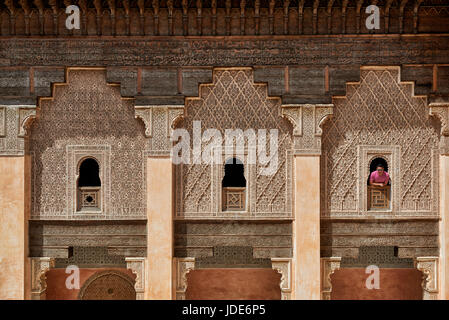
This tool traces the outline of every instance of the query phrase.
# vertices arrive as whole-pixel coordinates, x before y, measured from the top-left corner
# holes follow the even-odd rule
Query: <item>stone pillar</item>
[[[292,295],[293,299],[319,300],[321,296],[320,247],[320,166],[321,144],[321,126],[332,112],[332,105],[282,105],[282,113],[293,125],[294,147],[294,186],[293,190],[294,198],[293,245],[293,290]]]
[[[149,139],[150,149],[146,163],[147,183],[147,273],[144,298],[152,300],[162,299],[167,300],[174,299],[173,292],[174,285],[173,278],[174,271],[173,266],[173,223],[174,205],[173,166],[170,155],[171,147],[170,138],[174,124],[184,112],[184,106],[165,106],[135,106],[135,117],[141,119],[145,126],[145,134]]]
[[[147,244],[148,274],[147,292],[146,299],[154,300],[157,299],[172,300],[172,269],[173,247],[173,214],[172,183],[173,170],[171,159],[166,157],[150,157],[147,161],[147,221],[148,231],[147,235],[148,239]]]
[[[440,191],[440,218],[441,216],[439,233],[440,235],[440,253],[441,259],[440,273],[441,289],[440,298],[444,300],[449,300],[449,264],[447,260],[449,256],[449,154],[441,154],[439,159],[440,163],[439,181]]]
[[[449,299],[449,264],[447,260],[449,257],[449,104],[435,103],[429,104],[429,114],[438,118],[441,123],[440,141],[439,174],[439,202],[440,227],[439,229],[440,243],[439,276],[440,289],[439,292],[439,299],[445,300]]]
[[[28,223],[30,204],[30,156],[25,156],[24,139],[28,122],[35,114],[35,106],[0,106],[0,300],[11,299],[30,299],[30,266],[28,260]]]

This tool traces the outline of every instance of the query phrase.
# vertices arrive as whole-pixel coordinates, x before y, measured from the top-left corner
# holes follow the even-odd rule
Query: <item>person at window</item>
[[[388,183],[390,178],[388,172],[386,172],[383,165],[381,164],[380,164],[376,166],[376,170],[371,173],[370,176],[370,186],[383,187],[387,186]]]

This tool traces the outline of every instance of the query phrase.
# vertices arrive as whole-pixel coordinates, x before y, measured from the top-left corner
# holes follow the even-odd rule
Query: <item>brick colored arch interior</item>
[[[226,300],[230,299],[239,300],[281,300],[280,279],[281,275],[272,269],[238,268],[215,268],[213,269],[206,269],[194,270],[187,274],[187,284],[186,299],[191,300]]]
[[[368,289],[366,286],[366,281],[370,274],[366,274],[364,268],[343,268],[331,275],[332,287],[331,299],[334,300],[421,300],[423,292],[421,285],[422,279],[422,272],[415,269],[405,268],[383,268],[379,269],[379,289]]]
[[[65,284],[66,280],[70,275],[65,273],[65,268],[58,268],[49,270],[46,274],[47,281],[46,300],[78,300],[80,289],[68,289]],[[80,288],[82,288],[85,282],[91,277],[100,272],[112,270],[116,271],[121,272],[133,279],[136,277],[130,270],[123,268],[80,268]]]

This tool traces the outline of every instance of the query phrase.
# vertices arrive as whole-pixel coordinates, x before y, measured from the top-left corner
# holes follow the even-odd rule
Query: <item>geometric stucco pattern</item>
[[[79,159],[92,153],[99,157],[102,188],[106,186],[103,202],[107,204],[98,219],[142,219],[146,218],[145,173],[145,153],[147,149],[148,141],[145,136],[143,123],[135,119],[135,113],[133,99],[122,98],[117,84],[106,83],[106,70],[102,68],[67,68],[66,83],[53,84],[53,97],[41,98],[37,118],[31,126],[30,139],[30,152],[32,156],[32,219],[57,219],[70,220],[87,218],[74,212],[74,192],[67,192],[77,185],[75,180]],[[75,150],[79,155],[68,161],[70,150]],[[106,150],[104,156],[99,149]],[[134,177],[126,180],[125,177]]]
[[[414,262],[412,258],[400,258],[396,256],[394,250],[394,246],[380,246],[378,247],[360,247],[359,255],[358,258],[342,258],[341,263],[341,268],[365,268],[370,265],[375,265],[381,268],[414,268]]]
[[[410,82],[400,82],[400,67],[361,67],[360,83],[347,83],[346,96],[333,98],[334,105],[333,116],[324,126],[322,139],[323,153],[321,160],[322,174],[322,200],[322,215],[330,217],[359,217],[363,212],[359,197],[364,194],[358,188],[366,188],[366,172],[358,167],[367,168],[367,164],[359,164],[358,148],[362,146],[374,150],[368,160],[375,156],[386,158],[396,154],[396,149],[401,151],[397,155],[398,162],[394,168],[388,167],[395,173],[391,183],[397,185],[392,199],[394,211],[389,215],[398,216],[419,216],[434,217],[438,215],[438,165],[439,123],[429,115],[426,96],[414,96],[414,84]],[[384,146],[391,149],[386,150]]]
[[[19,156],[24,155],[25,147],[24,139],[30,125],[34,119],[36,114],[36,105],[0,105],[0,156]]]
[[[192,138],[190,144],[198,143],[202,137],[193,135],[193,121],[201,121],[201,131],[211,128],[217,129],[224,138],[226,129],[241,129],[243,134],[237,134],[237,141],[244,141],[245,149],[243,153],[248,152],[248,144],[244,134],[247,129],[266,129],[268,135],[271,129],[278,129],[278,164],[276,172],[271,175],[261,175],[260,164],[259,160],[249,172],[249,176],[246,176],[249,196],[248,212],[239,215],[239,217],[276,217],[285,218],[291,216],[291,183],[292,155],[289,151],[292,147],[292,127],[288,120],[281,117],[281,99],[277,97],[268,97],[267,83],[254,83],[253,68],[213,68],[213,83],[201,84],[199,90],[199,97],[189,98],[185,100],[186,113],[185,118],[178,122],[177,128],[185,128]],[[222,165],[218,170],[211,170],[210,164],[182,164],[176,166],[176,204],[178,217],[224,217],[229,216],[229,212],[221,212],[215,190],[221,190],[221,179],[224,171]],[[266,154],[270,156],[270,142],[267,136],[266,143]],[[247,165],[245,156],[243,160],[246,169]],[[202,143],[202,151],[206,143]],[[232,215],[234,219],[238,216]]]

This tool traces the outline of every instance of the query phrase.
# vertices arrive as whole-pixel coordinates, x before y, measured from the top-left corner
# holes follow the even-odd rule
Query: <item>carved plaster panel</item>
[[[445,155],[449,154],[449,103],[431,103],[429,106],[429,115],[433,116],[438,118],[441,124],[440,137],[440,153]]]
[[[129,269],[136,275],[135,284],[136,296],[136,300],[144,300],[145,288],[145,284],[146,278],[145,280],[146,268],[146,258],[138,257],[126,257],[125,260],[127,265],[127,269]]]
[[[280,286],[281,292],[281,300],[290,300],[292,291],[292,258],[271,258],[272,264],[272,269],[276,271],[281,274]]]
[[[185,298],[187,287],[187,275],[190,271],[195,269],[195,258],[174,258],[173,261],[176,274],[176,284],[175,282],[176,293],[175,291],[176,300],[185,300]]]
[[[322,125],[333,115],[333,104],[325,105],[312,105],[306,104],[304,105],[282,105],[282,115],[288,119],[293,124],[294,148],[295,154],[314,154],[321,155],[321,147]]]
[[[135,106],[135,117],[141,119],[145,126],[145,136],[149,138],[150,142],[150,146],[149,155],[158,156],[169,156],[170,154],[172,143],[170,139],[175,125],[184,114],[184,106],[176,105],[154,105],[150,106]]]
[[[439,257],[416,257],[415,260],[415,268],[419,270],[423,273],[423,279],[422,283],[423,293],[423,300],[437,300],[439,291],[438,282],[438,271]]]
[[[106,70],[102,68],[67,68],[66,73],[66,82],[53,84],[53,96],[40,98],[37,119],[31,124],[29,150],[32,157],[32,219],[62,219],[66,220],[99,219],[146,219],[146,180],[146,153],[149,148],[149,140],[145,135],[144,127],[141,122],[136,120],[133,99],[121,97],[118,85],[106,83]],[[103,175],[102,186],[104,193],[101,215],[76,215],[74,203],[74,190],[78,161],[82,157],[100,157],[100,169]],[[23,112],[24,120],[31,116],[27,113]],[[131,179],[124,179],[124,177],[134,177]]]
[[[45,292],[47,287],[46,280],[46,272],[55,267],[55,259],[47,257],[34,257],[30,258],[31,262],[31,296],[32,300],[45,300]]]
[[[4,105],[0,107],[0,156],[19,156],[24,155],[24,138],[27,136],[29,127],[36,115],[36,105]]]
[[[321,300],[330,300],[331,298],[332,287],[331,276],[335,271],[340,269],[341,257],[326,257],[321,259]]]
[[[361,67],[360,83],[347,83],[346,97],[333,97],[334,106],[333,116],[323,127],[323,152],[321,160],[321,193],[322,217],[340,217],[363,218],[365,213],[360,206],[365,196],[359,189],[363,180],[366,180],[365,170],[367,163],[362,164],[359,152],[361,145],[365,148],[379,149],[379,155],[384,151],[392,155],[392,161],[398,161],[393,167],[389,166],[395,176],[393,183],[399,185],[394,196],[393,214],[397,217],[404,216],[408,217],[413,216],[438,217],[438,151],[439,133],[435,122],[427,116],[429,112],[426,96],[414,96],[414,82],[400,82],[400,67]],[[397,157],[395,149],[400,153]]]
[[[265,153],[273,159],[275,154],[278,158],[275,173],[266,175],[262,174],[264,166],[259,160],[248,173],[254,172],[251,177],[245,176],[252,188],[249,194],[248,214],[254,217],[285,218],[291,218],[292,156],[289,152],[292,148],[292,125],[281,116],[281,99],[277,97],[268,97],[267,83],[254,83],[253,68],[215,68],[213,72],[213,83],[200,84],[199,97],[186,97],[186,116],[178,123],[177,128],[186,130],[191,138],[189,144],[192,150],[194,145],[200,145],[200,150],[205,152],[208,145],[201,136],[206,129],[217,129],[224,141],[226,129],[242,130],[237,135],[236,140],[244,145],[243,152],[249,152],[253,146],[249,146],[247,133],[249,129],[253,129],[258,137],[265,133]],[[221,167],[212,168],[211,164],[203,161],[199,163],[185,163],[175,166],[176,174],[176,215],[178,219],[222,217],[218,209],[219,191],[221,187]],[[278,130],[278,152],[270,155],[270,132],[273,128]],[[199,123],[195,121],[201,121],[201,130],[194,130],[194,123]],[[261,128],[267,132],[260,132]]]

